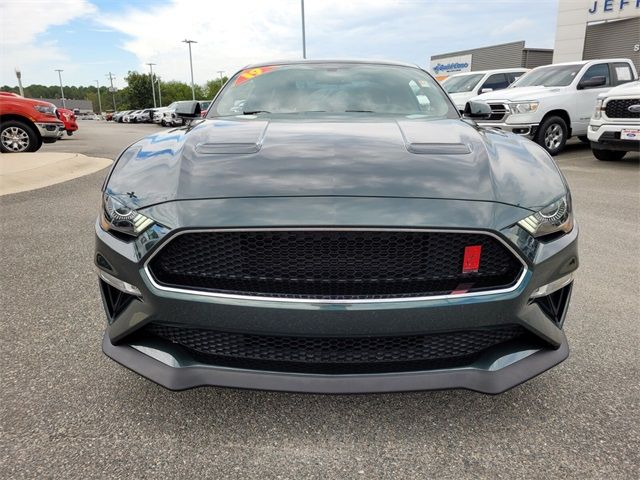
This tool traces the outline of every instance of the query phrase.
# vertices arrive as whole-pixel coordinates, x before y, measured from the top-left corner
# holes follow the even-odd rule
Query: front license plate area
[[[640,129],[622,129],[621,132],[621,140],[631,140],[640,141]]]

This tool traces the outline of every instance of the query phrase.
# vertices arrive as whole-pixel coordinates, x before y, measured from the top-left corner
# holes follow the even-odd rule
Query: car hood
[[[517,87],[509,88],[492,92],[488,92],[475,97],[474,100],[482,100],[486,101],[493,100],[521,101],[528,100],[538,100],[546,97],[556,95],[568,87],[554,87],[532,86],[530,87]]]
[[[450,93],[449,95],[456,105],[464,105],[471,98],[475,96],[475,92],[458,92],[454,93]]]
[[[608,96],[629,95],[640,95],[640,81],[633,81],[612,88],[606,92],[601,93],[597,98],[604,98]]]
[[[459,119],[433,120],[388,117],[364,118],[325,117],[312,119],[270,118],[256,116],[196,121],[190,126],[150,136],[129,147],[115,164],[106,184],[106,190],[135,208],[176,200],[215,198],[341,196],[370,197],[437,198],[501,202],[527,208],[537,208],[547,205],[566,191],[564,180],[551,157],[534,143],[511,134],[483,129]]]

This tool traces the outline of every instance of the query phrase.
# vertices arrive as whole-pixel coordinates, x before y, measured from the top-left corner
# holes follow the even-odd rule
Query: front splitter
[[[510,363],[507,356],[501,361],[507,365],[496,369],[485,369],[470,367],[436,370],[393,373],[330,375],[250,370],[204,365],[172,366],[148,355],[129,345],[113,345],[105,331],[102,344],[103,352],[111,359],[154,382],[171,390],[183,390],[203,386],[212,386],[293,392],[332,394],[375,393],[451,389],[467,389],[488,394],[499,394],[536,376],[565,360],[570,353],[566,337],[562,333],[562,342],[558,349],[540,349]]]

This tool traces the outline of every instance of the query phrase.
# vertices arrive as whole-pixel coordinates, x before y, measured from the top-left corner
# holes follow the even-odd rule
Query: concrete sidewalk
[[[112,160],[104,158],[91,157],[76,153],[46,152],[39,151],[34,153],[23,153],[7,154],[3,153],[0,157],[0,196],[44,187],[63,182],[95,172],[105,168],[111,164]]]

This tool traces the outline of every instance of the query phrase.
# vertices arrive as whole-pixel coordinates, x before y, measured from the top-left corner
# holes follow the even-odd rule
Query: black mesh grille
[[[145,328],[147,332],[187,348],[196,359],[209,364],[266,370],[313,372],[318,373],[340,373],[402,371],[467,364],[477,357],[484,351],[499,344],[527,336],[523,327],[511,325],[464,331],[405,336],[315,337],[274,336],[220,332],[211,330],[151,324]]]
[[[368,299],[425,296],[450,293],[454,290],[476,291],[506,287],[515,283],[523,266],[501,242],[490,236],[482,234],[396,231],[264,231],[230,232],[187,232],[172,239],[150,262],[150,271],[159,283],[170,286],[242,295],[321,299]],[[479,272],[462,274],[462,268],[465,246],[482,246]]]
[[[631,112],[627,109],[633,105],[640,105],[640,98],[636,99],[627,99],[611,100],[607,102],[605,109],[606,116],[610,118],[640,118],[640,112]]]

